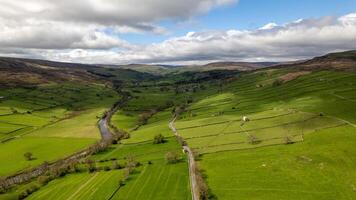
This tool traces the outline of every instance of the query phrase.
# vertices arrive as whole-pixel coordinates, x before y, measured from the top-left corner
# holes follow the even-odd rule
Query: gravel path
[[[195,161],[193,153],[189,147],[190,146],[185,145],[181,148],[183,148],[184,152],[186,152],[188,156],[189,166],[189,172],[191,188],[192,200],[199,200],[199,191],[197,185],[197,181],[195,171]],[[169,128],[171,129],[175,136],[180,136],[177,130],[174,125],[174,123],[176,119],[176,117],[175,116],[169,124]]]

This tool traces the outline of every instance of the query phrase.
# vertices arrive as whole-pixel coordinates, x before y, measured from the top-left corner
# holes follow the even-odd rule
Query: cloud
[[[236,2],[236,0],[171,0],[167,1],[159,0],[94,0],[62,0],[58,1],[46,0],[1,0],[0,9],[0,46],[3,48],[8,47],[43,49],[75,49],[73,48],[92,49],[131,48],[131,45],[117,37],[118,33],[126,33],[130,32],[139,33],[144,33],[148,32],[158,34],[164,34],[168,31],[156,24],[161,20],[165,20],[188,19],[194,16],[207,12],[215,7],[226,5]],[[117,33],[116,35],[107,33],[109,32]]]
[[[171,38],[161,42],[147,45],[135,45],[119,38],[117,33],[124,32],[152,32],[160,34],[164,33],[168,30],[156,25],[158,20],[169,19],[187,19],[193,16],[206,12],[215,7],[236,3],[236,0],[173,0],[169,1],[147,0],[143,3],[136,0],[121,0],[120,5],[115,1],[85,0],[69,1],[29,0],[23,3],[19,0],[5,1],[0,6],[0,55],[50,59],[52,60],[93,63],[111,63],[115,64],[130,63],[172,63],[176,64],[189,63],[203,63],[222,60],[239,61],[282,61],[308,58],[324,54],[329,52],[356,49],[356,13],[352,13],[339,17],[328,16],[314,19],[301,19],[280,25],[273,23],[269,23],[255,30],[238,30],[190,32],[182,36]]]
[[[238,30],[221,31],[199,32],[189,32],[185,36],[168,39],[160,43],[137,47],[123,51],[95,51],[87,50],[81,51],[78,55],[78,50],[63,52],[57,55],[56,59],[63,60],[90,62],[113,63],[203,63],[213,61],[223,60],[250,61],[282,61],[309,58],[315,56],[322,55],[329,52],[356,49],[356,14],[350,14],[338,18],[334,17],[325,17],[317,19],[302,19],[282,25],[270,24],[254,31]]]

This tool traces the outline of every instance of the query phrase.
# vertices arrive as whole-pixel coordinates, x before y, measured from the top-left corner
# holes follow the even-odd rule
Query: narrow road
[[[195,161],[193,153],[189,147],[190,146],[185,145],[182,147],[185,153],[186,152],[188,155],[189,172],[191,188],[192,200],[199,200],[199,191],[198,187],[197,182],[195,171]],[[171,129],[175,136],[181,137],[178,132],[174,125],[174,121],[175,122],[177,117],[174,117],[169,123],[169,128]]]

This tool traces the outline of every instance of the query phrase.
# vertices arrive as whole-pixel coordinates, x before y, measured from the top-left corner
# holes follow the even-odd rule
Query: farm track
[[[191,188],[192,200],[199,200],[199,193],[196,175],[195,172],[196,165],[193,153],[189,147],[190,146],[184,145],[183,146],[183,150],[188,153],[189,166],[189,170],[190,182]],[[171,129],[175,136],[181,137],[180,136],[177,130],[174,125],[174,123],[176,120],[177,116],[175,116],[169,123],[169,128]]]

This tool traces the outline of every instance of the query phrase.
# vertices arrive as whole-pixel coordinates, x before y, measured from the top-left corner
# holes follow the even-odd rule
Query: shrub
[[[110,171],[112,169],[108,166],[104,166],[103,169],[105,171]]]
[[[287,144],[293,144],[294,143],[292,139],[290,137],[286,136],[284,139],[284,143]]]
[[[251,144],[256,145],[254,144],[258,144],[262,141],[260,140],[256,137],[253,135],[249,135],[248,138],[248,142]]]
[[[18,199],[21,200],[26,198],[29,194],[25,191],[21,192],[18,196]]]
[[[90,159],[89,158],[86,162],[87,164],[88,172],[91,173],[96,171],[97,170],[96,166],[95,161],[94,161]]]
[[[39,188],[37,185],[31,185],[31,186],[26,189],[26,190],[22,192],[18,195],[18,199],[22,200],[23,199],[24,199],[30,195],[31,194],[40,189]]]
[[[117,161],[113,161],[112,165],[112,169],[122,169],[123,168]]]
[[[33,154],[30,152],[26,152],[24,155],[25,159],[29,161],[33,159]]]
[[[181,159],[181,157],[175,152],[167,152],[165,156],[166,162],[169,164],[173,164],[178,163]]]
[[[6,189],[2,186],[0,184],[0,194],[2,194],[6,193]]]
[[[73,163],[71,166],[71,168],[73,171],[74,172],[80,172],[81,170],[78,164],[77,163]]]
[[[37,179],[38,183],[42,186],[46,185],[51,179],[49,176],[39,176]]]
[[[273,88],[274,87],[275,87],[279,86],[283,84],[283,81],[279,79],[278,79],[276,80],[272,83]]]
[[[125,180],[119,180],[119,187],[121,187],[125,185]]]
[[[161,134],[159,134],[155,136],[154,135],[153,144],[158,144],[165,143],[165,139],[163,135]]]

